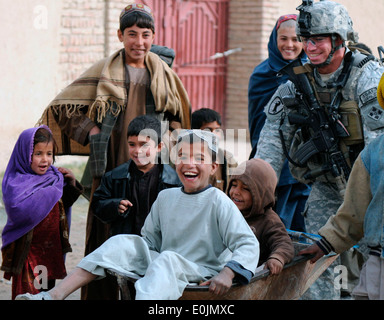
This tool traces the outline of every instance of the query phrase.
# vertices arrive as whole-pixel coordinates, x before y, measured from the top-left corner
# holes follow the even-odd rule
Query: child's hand
[[[323,256],[325,255],[325,254],[320,247],[316,244],[312,244],[312,245],[305,249],[300,251],[298,254],[299,255],[311,254],[315,256],[309,261],[312,263],[314,263]]]
[[[63,174],[64,178],[67,182],[69,184],[73,186],[77,185],[76,184],[76,179],[72,171],[66,168],[60,167],[56,169]]]
[[[120,214],[124,214],[129,208],[133,206],[133,204],[129,201],[130,200],[122,199],[119,204],[118,209],[118,213]]]
[[[209,285],[209,291],[217,295],[223,295],[228,292],[228,291],[232,285],[232,281],[235,275],[235,274],[230,268],[226,267],[224,267],[222,271],[211,279],[200,284],[201,286],[205,285]]]
[[[265,265],[265,268],[267,268],[270,270],[270,274],[272,275],[279,274],[283,269],[283,263],[277,259],[271,258],[272,259],[268,259]]]

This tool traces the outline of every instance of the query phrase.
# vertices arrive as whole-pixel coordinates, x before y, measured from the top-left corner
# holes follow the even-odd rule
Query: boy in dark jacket
[[[95,215],[103,222],[111,225],[110,236],[121,234],[135,234],[140,235],[140,231],[149,212],[160,191],[167,188],[180,186],[180,181],[174,169],[169,165],[159,163],[159,154],[162,147],[161,136],[161,124],[159,120],[151,116],[146,115],[137,117],[131,121],[128,127],[127,137],[128,141],[128,150],[130,159],[125,163],[106,173],[103,177],[99,188],[95,191],[92,202],[92,206]]]

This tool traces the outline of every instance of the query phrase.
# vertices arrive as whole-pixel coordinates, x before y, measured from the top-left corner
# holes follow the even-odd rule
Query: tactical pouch
[[[293,177],[300,182],[306,184],[313,182],[313,181],[304,178],[305,174],[310,170],[307,166],[303,167],[297,166],[289,162],[289,168]],[[296,156],[298,150],[303,146],[303,139],[301,129],[298,129],[295,133],[292,141],[290,149],[289,154],[292,159],[297,162],[300,160],[294,157]]]
[[[312,140],[304,142],[302,130],[298,129],[295,133],[292,141],[289,153],[291,159],[298,163],[303,161],[302,155],[305,154],[305,150],[312,153],[310,159],[305,159],[305,166],[298,166],[290,162],[289,163],[289,168],[293,177],[300,182],[306,184],[312,183],[316,180],[327,182],[334,182],[334,179],[332,175],[328,173],[329,166],[327,166],[328,161],[323,153],[313,152],[317,148],[313,142],[309,144],[307,143]]]
[[[364,143],[364,137],[362,124],[361,119],[360,111],[358,105],[356,101],[343,101],[339,108],[339,113],[341,116],[341,121],[348,131],[350,135],[349,137],[342,138],[343,142],[348,146]]]

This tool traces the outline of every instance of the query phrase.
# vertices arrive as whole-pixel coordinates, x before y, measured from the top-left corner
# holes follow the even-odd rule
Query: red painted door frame
[[[227,57],[215,59],[209,58],[218,53],[228,50],[228,18],[229,0],[142,0],[141,2],[151,7],[154,12],[156,27],[155,43],[173,48],[176,53],[176,57],[173,68],[181,79],[189,95],[193,111],[203,107],[211,108],[219,112],[225,120]]]

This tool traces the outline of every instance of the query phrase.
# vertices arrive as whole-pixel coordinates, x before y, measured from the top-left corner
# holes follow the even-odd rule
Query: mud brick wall
[[[106,17],[105,0],[62,0],[62,11],[60,33],[61,42],[60,51],[60,69],[62,77],[62,81],[66,84],[70,83],[95,62],[101,59],[105,56],[105,31]]]
[[[255,66],[267,57],[267,46],[270,34],[277,18],[279,1],[274,2],[266,0],[236,0],[230,2],[229,23],[229,46],[231,49],[241,47],[241,52],[228,57],[227,94],[226,119],[226,127],[233,129],[248,129],[248,86],[249,78]]]

